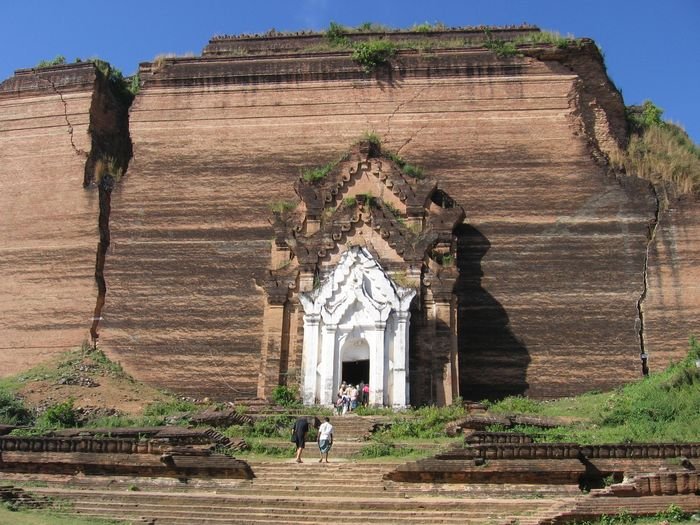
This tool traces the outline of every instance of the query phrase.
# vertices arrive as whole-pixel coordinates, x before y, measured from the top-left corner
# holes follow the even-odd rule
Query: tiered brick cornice
[[[265,34],[243,35],[225,35],[213,37],[203,51],[201,56],[214,57],[245,54],[254,55],[261,54],[302,52],[306,49],[328,44],[329,40],[324,32],[310,32],[280,33],[273,30]],[[509,26],[481,26],[415,31],[406,30],[358,31],[348,30],[344,35],[349,43],[378,39],[407,42],[426,42],[461,39],[476,44],[483,42],[489,39],[512,40],[533,33],[541,32],[539,27],[524,24]]]

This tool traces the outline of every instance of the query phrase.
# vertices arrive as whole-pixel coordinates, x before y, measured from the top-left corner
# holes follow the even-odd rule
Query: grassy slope
[[[681,194],[700,194],[700,149],[680,126],[661,119],[662,110],[646,100],[642,106],[631,106],[627,108],[630,131],[629,143],[627,149],[614,154],[610,161],[617,167],[623,169],[628,173],[650,181],[655,184],[670,183]]]
[[[586,394],[573,398],[567,398],[549,402],[538,402],[523,398],[507,398],[490,408],[497,412],[522,412],[547,416],[575,416],[582,420],[567,427],[560,427],[546,431],[524,427],[518,429],[538,435],[545,441],[571,441],[587,443],[690,441],[700,441],[700,368],[695,367],[695,361],[700,358],[700,343],[692,338],[689,354],[682,362],[671,365],[664,371],[624,386],[611,392]]]
[[[32,510],[12,511],[1,505],[0,506],[0,524],[25,525],[104,525],[122,523],[127,523],[122,521],[105,520],[101,520],[93,518],[82,518],[75,516],[62,516],[46,511]]]

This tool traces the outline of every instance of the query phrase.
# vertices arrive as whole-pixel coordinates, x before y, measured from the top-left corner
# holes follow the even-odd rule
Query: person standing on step
[[[296,421],[293,428],[291,441],[295,443],[296,447],[296,463],[302,463],[301,457],[305,446],[306,438],[309,428],[308,420],[304,417],[299,417]]]
[[[358,394],[358,390],[355,386],[351,385],[350,386],[350,403],[351,403],[350,407],[350,411],[354,411],[357,407]]]
[[[320,457],[319,462],[323,462],[328,463],[328,454],[333,443],[333,436],[334,430],[332,425],[330,424],[329,417],[324,417],[324,423],[322,423],[318,430],[318,435],[317,440],[320,452]]]

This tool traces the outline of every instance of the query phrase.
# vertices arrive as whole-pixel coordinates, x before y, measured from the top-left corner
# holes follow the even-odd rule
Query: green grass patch
[[[548,44],[553,45],[561,49],[565,49],[571,47],[575,47],[580,45],[580,40],[569,34],[563,37],[560,33],[551,31],[542,31],[538,32],[530,32],[524,35],[518,37],[512,41],[516,44]]]
[[[394,440],[406,438],[417,438],[430,439],[445,436],[445,425],[449,422],[466,415],[466,411],[461,401],[457,401],[452,405],[444,407],[428,406],[400,413],[394,414],[390,429],[388,429],[381,433],[388,438]]]
[[[76,515],[60,515],[48,510],[12,510],[5,505],[0,504],[0,523],[18,525],[107,525],[124,524],[128,523],[127,521],[115,520],[107,520],[96,518],[83,518]]]
[[[495,412],[508,413],[516,412],[546,416],[574,416],[582,421],[575,421],[570,425],[548,429],[520,426],[510,429],[533,435],[538,441],[569,441],[587,444],[655,442],[695,442],[700,434],[700,419],[697,414],[700,403],[700,368],[696,368],[695,361],[700,359],[700,343],[691,337],[689,353],[681,362],[672,364],[665,370],[621,387],[610,392],[585,394],[577,397],[547,402],[542,402],[516,397],[507,398],[497,403],[490,403],[490,409]]]
[[[287,213],[295,209],[297,205],[295,202],[291,201],[279,200],[280,201],[275,201],[270,204],[270,208],[273,212],[278,214]]]
[[[666,522],[675,524],[696,523],[698,522],[691,519],[691,515],[685,512],[675,504],[671,504],[666,510],[660,512],[653,516],[645,517],[638,517],[632,516],[629,512],[624,510],[615,515],[602,515],[599,519],[592,520],[574,521],[571,525],[657,525],[661,522]]]

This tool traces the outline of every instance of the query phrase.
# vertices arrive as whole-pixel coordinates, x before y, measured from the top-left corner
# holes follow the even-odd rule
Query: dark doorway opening
[[[369,360],[361,360],[357,361],[347,361],[342,363],[342,380],[349,384],[357,386],[360,382],[368,383],[369,377]]]

